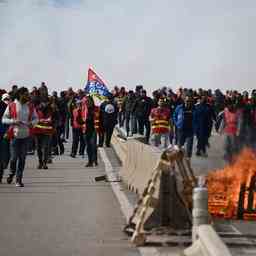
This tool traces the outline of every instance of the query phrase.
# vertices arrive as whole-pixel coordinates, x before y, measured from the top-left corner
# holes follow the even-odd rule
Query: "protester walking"
[[[86,101],[83,101],[83,116],[85,120],[84,136],[86,145],[88,160],[88,164],[87,162],[86,167],[91,167],[96,166],[98,165],[97,148],[97,135],[95,127],[95,111],[94,113],[95,108],[93,99],[89,96],[88,96]]]
[[[199,156],[207,157],[207,147],[209,136],[209,132],[212,122],[212,115],[211,110],[208,104],[207,103],[207,97],[206,95],[202,95],[199,100],[199,102],[195,105],[194,124],[194,128],[195,134],[197,138],[197,150],[196,155]]]
[[[234,159],[234,156],[238,153],[239,145],[239,137],[241,129],[242,121],[241,111],[240,113],[231,99],[226,102],[226,107],[223,112],[222,112],[218,115],[222,116],[222,119],[221,124],[219,130],[219,132],[223,134],[224,136],[224,158],[227,162],[231,163]]]
[[[8,132],[8,136],[10,140],[10,150],[11,154],[10,169],[10,173],[7,179],[7,183],[12,183],[14,177],[16,174],[16,187],[23,187],[24,185],[22,181],[25,166],[27,149],[27,145],[28,139],[31,134],[31,129],[38,121],[38,119],[34,109],[29,102],[29,93],[28,88],[22,87],[17,90],[17,99],[13,102],[8,105],[2,119],[3,124],[10,125]]]
[[[195,122],[194,119],[195,111],[193,103],[193,100],[191,96],[186,96],[185,99],[184,103],[181,104],[177,106],[173,114],[172,118],[176,129],[177,139],[177,143],[179,147],[183,147],[185,144],[185,147],[186,157],[190,159],[192,156],[193,149],[194,131]]]
[[[37,107],[38,123],[34,126],[33,131],[33,133],[35,137],[37,152],[38,158],[38,169],[48,169],[48,168],[47,164],[49,159],[50,153],[49,151],[50,147],[51,137],[54,132],[53,126],[52,123],[52,114],[51,109],[49,104],[43,102]]]
[[[136,117],[138,121],[139,129],[139,133],[140,135],[144,135],[144,128],[146,131],[145,142],[148,143],[149,143],[150,133],[150,123],[149,118],[153,104],[152,99],[148,97],[147,98],[146,90],[142,90],[141,92],[141,96],[137,99],[135,103],[134,110]]]
[[[131,127],[132,122],[132,118],[134,106],[135,104],[135,96],[133,91],[131,89],[128,93],[128,94],[124,100],[123,105],[122,107],[124,111],[125,120],[125,124],[126,134],[128,138],[131,134],[130,132],[132,129],[132,125]]]
[[[99,145],[102,146],[103,146],[104,142],[105,142],[106,147],[110,147],[111,141],[112,136],[115,125],[117,124],[118,110],[116,103],[114,101],[113,94],[109,95],[107,100],[102,103],[100,107],[100,122],[102,126],[103,130],[103,134],[101,138],[100,139]]]
[[[151,138],[152,143],[155,147],[159,147],[162,144],[163,148],[167,148],[169,144],[170,123],[170,111],[168,107],[167,108],[166,103],[164,99],[160,98],[158,102],[158,107],[151,110],[150,117],[152,131]]]
[[[73,119],[72,127],[73,137],[71,155],[69,155],[73,158],[77,157],[76,156],[79,144],[80,144],[80,152],[78,152],[82,155],[84,155],[85,145],[83,133],[83,131],[85,124],[85,117],[83,116],[82,109],[82,102],[81,100],[77,100],[75,109],[73,111],[73,116],[72,121]]]
[[[0,183],[2,183],[3,173],[4,175],[4,170],[7,168],[10,156],[9,147],[9,142],[5,135],[6,135],[7,129],[8,129],[8,125],[2,123],[2,118],[5,111],[10,101],[10,97],[9,94],[6,93],[2,95],[0,103]]]

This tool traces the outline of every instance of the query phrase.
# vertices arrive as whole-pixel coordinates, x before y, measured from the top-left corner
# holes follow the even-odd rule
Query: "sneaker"
[[[48,167],[45,163],[43,166],[43,170],[44,168],[45,170],[49,168]]]
[[[7,183],[10,184],[12,183],[14,175],[13,177],[13,175],[9,175],[7,178]]]
[[[196,154],[196,156],[202,156],[201,152],[199,151],[197,151]]]
[[[75,158],[77,157],[73,154],[71,154],[70,157]]]
[[[93,167],[93,163],[90,163],[90,162],[86,164],[85,167]]]
[[[52,164],[53,163],[52,159],[48,159],[47,162],[48,164]]]
[[[40,163],[37,167],[37,169],[42,169],[43,165]]]
[[[24,187],[24,184],[22,182],[22,178],[16,178],[16,185],[14,186],[19,187]]]
[[[205,152],[206,153],[201,153],[201,156],[207,158],[208,156],[209,155]]]
[[[18,187],[24,187],[24,184],[21,182],[16,182],[15,186]]]

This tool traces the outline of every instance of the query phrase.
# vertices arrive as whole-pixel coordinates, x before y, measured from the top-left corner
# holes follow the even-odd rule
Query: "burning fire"
[[[209,201],[208,205],[210,213],[214,216],[237,219],[251,219],[256,220],[256,155],[252,150],[248,149],[244,149],[237,158],[235,162],[231,165],[229,165],[222,170],[218,170],[210,173],[207,178],[208,189],[209,193]]]

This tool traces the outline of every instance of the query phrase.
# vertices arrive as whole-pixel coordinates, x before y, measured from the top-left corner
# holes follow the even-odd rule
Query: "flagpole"
[[[85,89],[85,85],[86,79],[85,77],[84,81],[82,77],[81,83],[81,87],[84,89]],[[87,71],[87,73],[89,69],[92,69],[92,65],[90,63]],[[88,72],[87,74],[87,81],[88,79]]]

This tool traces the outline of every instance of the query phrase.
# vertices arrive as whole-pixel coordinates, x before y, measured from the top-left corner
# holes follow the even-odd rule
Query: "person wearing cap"
[[[73,137],[71,155],[69,155],[73,158],[75,158],[77,153],[79,143],[80,143],[81,153],[84,154],[85,146],[85,144],[83,134],[83,130],[85,125],[85,121],[82,110],[82,101],[78,99],[76,101],[76,106],[73,111],[72,125],[72,129]]]
[[[5,170],[7,166],[9,161],[10,156],[9,149],[9,142],[5,137],[6,132],[8,128],[8,125],[2,123],[2,117],[10,101],[10,97],[9,94],[5,93],[4,93],[1,98],[0,105],[0,153],[0,183],[2,183],[3,173],[4,175],[4,168]]]
[[[161,98],[160,98],[158,102],[158,107],[151,110],[150,117],[152,134],[151,135],[152,144],[157,147],[161,144],[162,144],[164,148],[167,148],[169,143],[170,125],[170,111],[168,107],[167,106],[165,99]]]
[[[152,99],[147,96],[146,90],[141,90],[140,97],[136,100],[134,108],[135,115],[137,120],[138,120],[139,129],[139,133],[140,135],[144,135],[144,128],[146,131],[145,142],[148,143],[149,143],[150,133],[150,123],[149,118],[153,104],[153,103]]]

